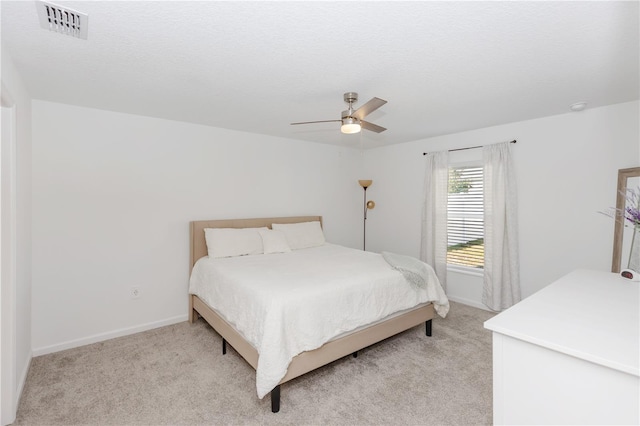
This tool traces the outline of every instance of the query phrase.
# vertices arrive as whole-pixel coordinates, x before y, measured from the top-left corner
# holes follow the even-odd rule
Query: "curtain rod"
[[[472,149],[481,148],[485,146],[480,145],[482,146],[475,146],[471,147],[454,149],[448,150],[448,152],[458,151]],[[512,143],[516,143],[517,141],[518,140],[513,140],[509,142]],[[424,151],[423,155],[427,155],[429,153],[425,152]]]

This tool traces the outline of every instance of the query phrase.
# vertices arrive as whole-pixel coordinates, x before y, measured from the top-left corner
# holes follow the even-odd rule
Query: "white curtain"
[[[443,288],[446,293],[446,280],[447,268],[446,264],[447,246],[447,213],[448,191],[448,151],[430,153],[426,155],[426,167],[424,183],[424,199],[422,217],[421,244],[420,259],[433,267]]]
[[[482,302],[492,310],[500,311],[509,307],[521,300],[519,273],[519,258],[517,228],[517,200],[515,176],[510,150],[510,142],[501,143],[483,147],[484,175],[484,217],[485,223],[484,248],[485,252],[484,267],[484,282],[482,298]]]

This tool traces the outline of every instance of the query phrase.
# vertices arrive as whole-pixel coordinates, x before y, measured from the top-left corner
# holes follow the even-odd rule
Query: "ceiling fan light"
[[[345,134],[350,134],[359,133],[361,130],[361,126],[359,120],[355,118],[349,117],[347,117],[342,120],[341,132]]]
[[[361,126],[358,124],[343,124],[341,127],[341,132],[346,134],[350,134],[359,133],[361,130]]]

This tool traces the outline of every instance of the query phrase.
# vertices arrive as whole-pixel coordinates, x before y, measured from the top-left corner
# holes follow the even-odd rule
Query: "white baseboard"
[[[104,333],[94,335],[83,338],[44,347],[33,349],[33,356],[39,356],[64,350],[104,341],[133,334],[186,321],[188,320],[188,315],[186,314],[162,320],[148,323],[132,327],[120,329]]]
[[[483,304],[473,300],[458,297],[454,296],[447,296],[450,301],[461,303],[470,306],[481,309],[486,311],[493,312],[495,311],[493,311]]]

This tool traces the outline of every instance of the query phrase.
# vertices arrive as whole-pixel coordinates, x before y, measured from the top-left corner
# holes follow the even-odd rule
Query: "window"
[[[447,214],[448,245],[447,250],[447,264],[456,266],[481,269],[484,265],[484,239],[483,190],[483,168],[480,166],[450,167],[449,173],[448,209]]]

